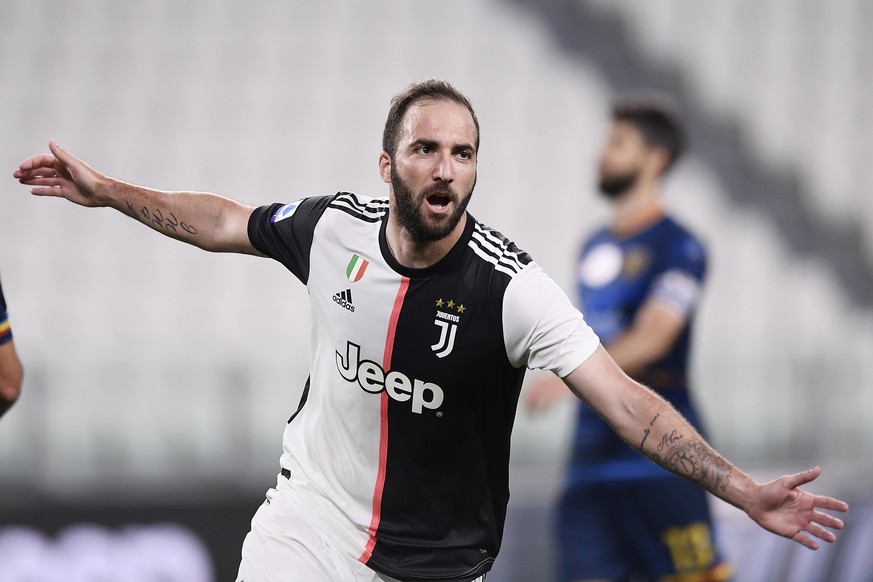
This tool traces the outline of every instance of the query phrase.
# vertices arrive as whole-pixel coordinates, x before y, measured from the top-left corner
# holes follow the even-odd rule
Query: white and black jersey
[[[249,236],[255,248],[285,265],[307,286],[311,308],[310,383],[299,408],[285,429],[281,465],[296,493],[296,509],[337,546],[378,572],[406,580],[470,581],[490,569],[500,546],[507,504],[510,436],[525,368],[543,368],[565,377],[592,354],[600,342],[561,290],[512,242],[468,216],[463,236],[441,261],[425,269],[407,269],[394,260],[385,238],[389,201],[341,193],[331,197],[308,198],[292,204],[259,207],[249,221]]]

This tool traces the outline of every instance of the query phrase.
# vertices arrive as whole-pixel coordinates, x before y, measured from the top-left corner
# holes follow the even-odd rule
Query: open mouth
[[[435,210],[440,211],[447,209],[450,204],[452,200],[451,196],[446,194],[442,194],[436,193],[426,197],[426,200],[429,206]]]

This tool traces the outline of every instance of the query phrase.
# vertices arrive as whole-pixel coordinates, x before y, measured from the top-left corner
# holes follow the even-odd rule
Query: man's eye
[[[468,150],[464,150],[460,152],[459,151],[459,156],[463,159],[470,159],[472,158],[472,154],[473,153]]]
[[[432,149],[430,146],[424,145],[422,145],[417,148],[417,152],[425,154],[431,153]]]

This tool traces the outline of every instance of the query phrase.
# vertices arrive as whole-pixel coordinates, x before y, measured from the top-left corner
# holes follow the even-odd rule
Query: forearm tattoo
[[[178,220],[174,213],[169,213],[165,216],[161,209],[150,210],[147,206],[142,206],[138,211],[130,201],[125,201],[127,208],[127,212],[134,218],[158,230],[165,229],[173,233],[182,234],[178,231],[183,231],[191,235],[196,235],[198,232],[195,227]]]
[[[704,442],[695,437],[693,441],[687,439],[677,429],[663,434],[656,447],[656,452],[650,453],[651,459],[666,469],[687,479],[713,493],[725,493],[732,479],[732,466],[717,454]],[[640,444],[641,452],[659,415],[657,413],[644,431],[644,435]]]
[[[655,415],[649,423],[648,427],[644,429],[644,435],[641,442],[638,449],[642,452],[646,441],[648,438],[651,431],[650,428],[653,426],[660,416],[660,413],[656,413]]]

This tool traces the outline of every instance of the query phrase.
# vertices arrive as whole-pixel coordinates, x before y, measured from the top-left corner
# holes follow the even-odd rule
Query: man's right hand
[[[50,154],[41,154],[23,161],[12,175],[23,184],[32,186],[31,193],[38,196],[60,197],[85,207],[109,206],[162,234],[210,251],[261,255],[249,241],[247,225],[254,208],[228,198],[205,192],[168,192],[138,186],[110,178],[98,172],[59,146],[52,140],[49,144]]]
[[[108,179],[71,154],[63,149],[53,140],[49,142],[50,154],[40,154],[23,161],[13,175],[20,183],[32,186],[31,193],[38,196],[47,196],[62,197],[77,204],[88,207],[109,206],[110,201],[100,196],[100,184]]]

